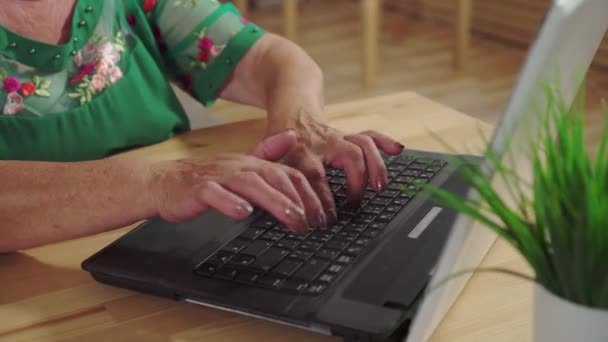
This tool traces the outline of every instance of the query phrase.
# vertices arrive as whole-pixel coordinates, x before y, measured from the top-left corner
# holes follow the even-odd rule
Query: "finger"
[[[295,147],[297,141],[296,136],[293,130],[288,130],[266,138],[257,144],[250,153],[251,155],[264,160],[271,161],[276,161],[282,158]]]
[[[368,176],[362,149],[358,146],[345,140],[342,140],[331,152],[328,156],[328,160],[331,165],[343,169],[347,178],[347,199],[349,204],[353,205],[357,205],[361,202],[367,183]]]
[[[304,211],[301,207],[298,206],[286,196],[267,183],[261,176],[254,172],[246,172],[237,177],[233,178],[226,182],[223,186],[230,191],[242,197],[251,203],[265,210],[294,231],[305,231],[308,227]]]
[[[198,195],[200,201],[229,217],[238,220],[242,220],[248,217],[253,211],[252,205],[241,197],[227,190],[217,183],[210,181],[203,184],[200,188]]]
[[[291,182],[297,191],[302,200],[308,221],[312,227],[318,228],[327,226],[328,222],[328,217],[318,196],[305,176],[297,170],[284,165],[285,171]]]
[[[325,174],[325,169],[323,163],[310,151],[306,149],[295,150],[290,156],[289,160],[285,162],[301,172],[307,180],[309,184],[312,188],[320,202],[327,219],[327,222],[331,224],[337,220],[337,214],[334,199]]]
[[[303,201],[291,180],[287,174],[283,171],[282,166],[278,164],[274,165],[270,164],[267,168],[260,172],[260,174],[267,183],[286,196],[295,204],[301,208],[305,209]]]
[[[376,146],[388,154],[392,155],[396,155],[402,152],[404,148],[404,145],[386,135],[379,133],[375,131],[366,131],[359,133],[361,134],[366,135],[372,138]]]
[[[345,137],[346,140],[360,147],[363,152],[368,174],[369,174],[369,180],[376,191],[383,191],[388,182],[387,170],[381,155],[372,138],[366,135],[359,134]]]

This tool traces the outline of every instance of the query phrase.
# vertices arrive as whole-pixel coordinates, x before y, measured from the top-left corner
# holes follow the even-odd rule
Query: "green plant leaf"
[[[35,93],[37,96],[46,97],[50,96],[50,94],[47,90],[41,89],[37,89],[35,92]]]

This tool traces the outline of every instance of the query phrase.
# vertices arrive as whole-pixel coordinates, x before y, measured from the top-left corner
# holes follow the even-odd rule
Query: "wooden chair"
[[[375,85],[377,76],[380,17],[380,0],[360,0],[360,7],[362,22],[362,44],[361,67],[361,78],[362,86],[367,88]],[[456,40],[453,59],[455,67],[459,68],[463,67],[466,63],[470,40],[470,35],[472,8],[472,0],[457,0],[456,20],[455,31]],[[289,39],[293,41],[297,40],[297,4],[298,0],[283,0],[283,18],[284,35]],[[248,10],[248,0],[234,0],[235,4],[242,13],[246,14]]]

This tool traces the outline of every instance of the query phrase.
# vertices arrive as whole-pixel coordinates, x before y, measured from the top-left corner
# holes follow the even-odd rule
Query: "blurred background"
[[[326,82],[326,99],[328,104],[401,91],[413,91],[489,123],[496,123],[509,96],[530,43],[537,32],[551,0],[264,0],[238,0],[234,3],[244,11],[246,17],[269,31],[288,36],[310,54],[324,70]],[[591,142],[596,141],[603,122],[600,99],[608,97],[608,37],[605,37],[587,79],[588,135]],[[260,111],[221,101],[211,110],[223,122],[242,120],[263,115]],[[374,27],[378,27],[377,36]]]

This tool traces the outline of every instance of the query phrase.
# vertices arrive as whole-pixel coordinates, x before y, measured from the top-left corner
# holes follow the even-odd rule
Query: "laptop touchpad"
[[[403,225],[410,229],[401,229],[386,238],[370,258],[371,261],[366,264],[355,278],[343,292],[343,297],[353,300],[365,302],[374,305],[404,308],[409,307],[424,288],[430,277],[430,274],[438,259],[442,248],[446,240],[455,216],[454,211],[435,207],[430,203],[425,205],[412,216]],[[420,228],[419,221],[427,225],[421,234],[416,234],[415,230]]]

